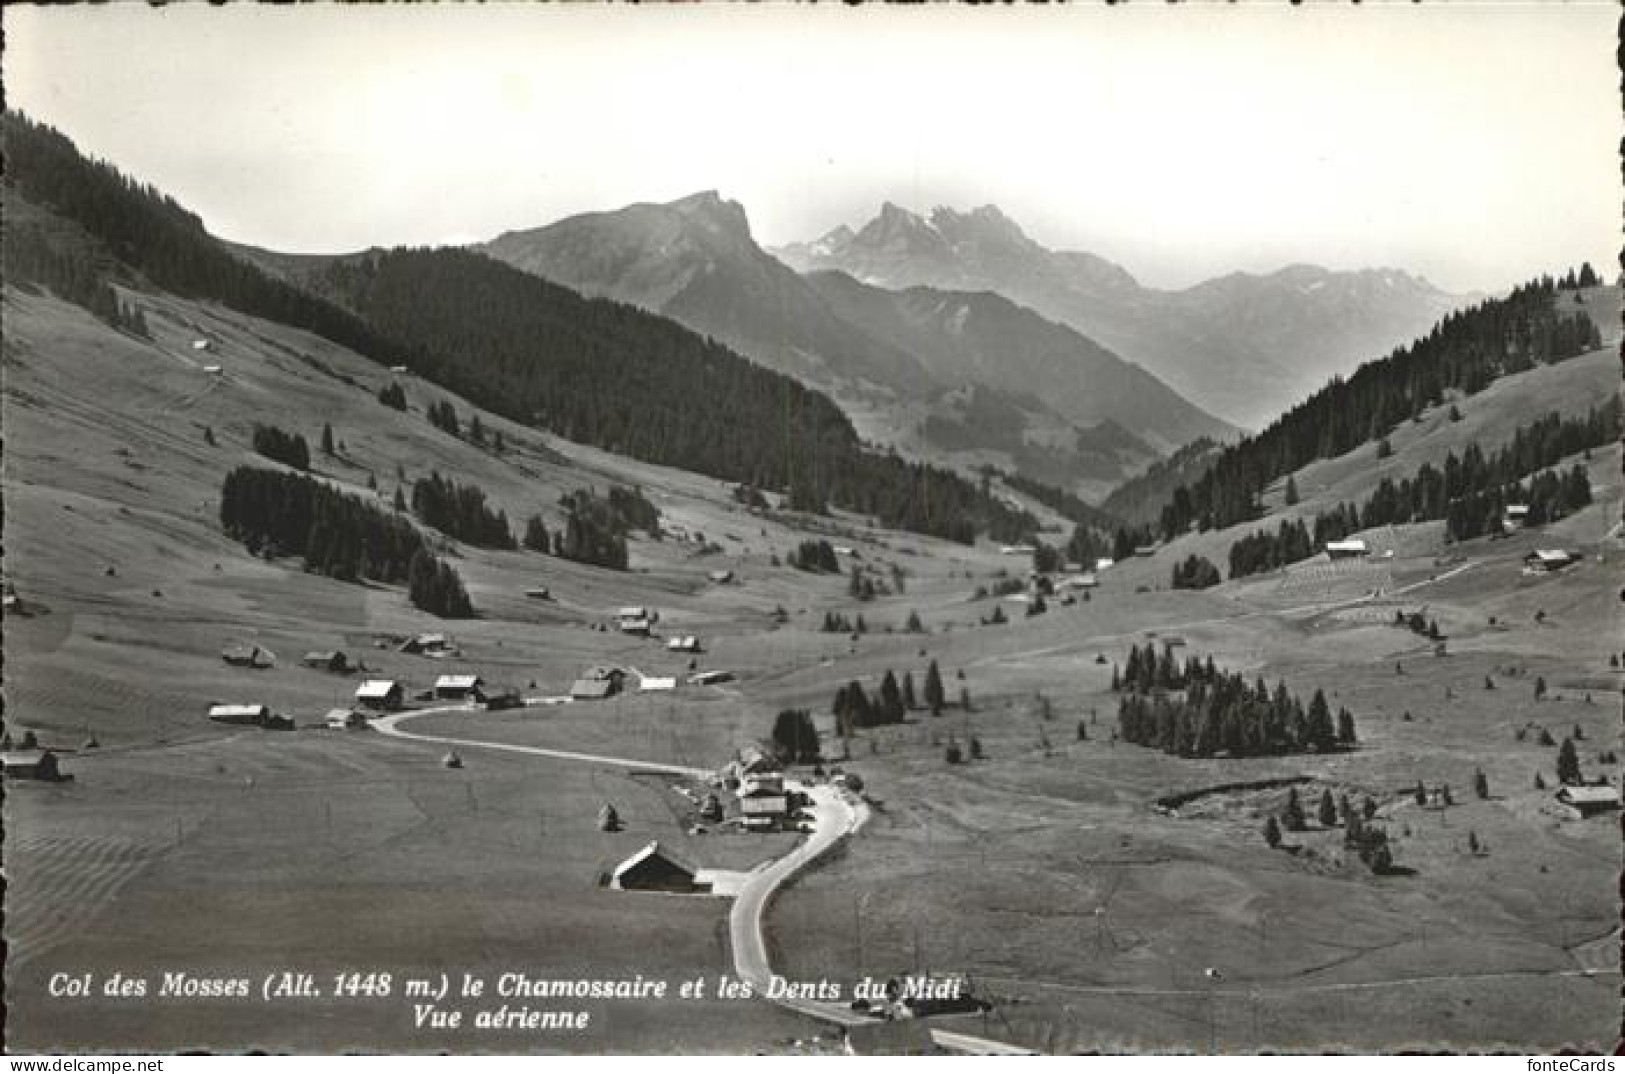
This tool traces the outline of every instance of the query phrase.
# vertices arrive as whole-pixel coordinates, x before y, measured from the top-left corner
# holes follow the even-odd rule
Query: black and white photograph
[[[1621,704],[1625,683],[1620,4],[1506,3],[732,4],[17,4],[4,7],[1,341],[4,1051],[13,1056],[596,1056],[1613,1054],[1621,1042]]]

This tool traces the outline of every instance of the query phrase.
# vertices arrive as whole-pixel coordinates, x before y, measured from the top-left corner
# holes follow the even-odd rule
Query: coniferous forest
[[[1259,532],[1236,541],[1230,549],[1230,577],[1235,578],[1271,570],[1310,557],[1326,543],[1368,528],[1443,519],[1447,524],[1446,532],[1451,540],[1464,540],[1498,532],[1507,504],[1528,505],[1527,525],[1545,525],[1592,503],[1590,481],[1583,466],[1577,465],[1562,473],[1543,469],[1573,455],[1609,444],[1622,434],[1621,403],[1617,397],[1591,409],[1583,417],[1565,418],[1556,411],[1518,428],[1507,445],[1488,456],[1474,443],[1460,455],[1448,452],[1441,468],[1427,462],[1411,477],[1396,482],[1385,477],[1362,506],[1347,502],[1315,516],[1312,533],[1303,521],[1281,522],[1275,533]]]
[[[79,224],[112,255],[156,286],[183,297],[212,299],[241,312],[314,332],[387,366],[410,365],[414,372],[501,415],[631,457],[790,493],[793,507],[819,509],[826,503],[874,517],[887,526],[968,542],[982,529],[998,540],[1014,540],[1036,529],[1036,521],[952,472],[867,448],[834,402],[789,377],[772,372],[671,321],[618,302],[591,299],[463,249],[398,250],[331,262],[312,279],[320,295],[273,276],[229,250],[206,231],[200,219],[165,194],[85,157],[60,133],[9,110],[4,115],[8,183],[25,199]],[[93,307],[107,306],[99,288],[74,286]],[[89,261],[84,251],[55,252]]]
[[[1204,662],[1191,657],[1181,666],[1166,647],[1160,655],[1152,642],[1142,648],[1132,645],[1123,670],[1114,669],[1113,688],[1120,692],[1118,733],[1124,740],[1187,758],[1268,756],[1350,749],[1357,741],[1353,715],[1344,707],[1334,717],[1322,691],[1317,690],[1307,707],[1281,683],[1272,692],[1261,679],[1249,685],[1241,675],[1216,668],[1210,657]]]
[[[429,477],[419,479],[414,483],[411,496],[412,510],[421,521],[449,536],[478,547],[513,550],[516,546],[505,512],[488,508],[483,490],[473,485],[460,485],[432,471]]]
[[[221,493],[220,520],[226,534],[243,542],[252,554],[268,556],[302,555],[306,570],[345,581],[407,582],[409,600],[420,609],[448,618],[472,617],[474,609],[455,570],[432,555],[418,530],[409,521],[307,476],[253,467],[238,467],[226,475]]]
[[[1261,432],[1223,450],[1194,482],[1177,487],[1160,513],[1159,526],[1164,540],[1185,533],[1193,526],[1201,530],[1220,529],[1258,517],[1260,492],[1271,482],[1315,460],[1339,456],[1365,442],[1378,439],[1428,407],[1442,403],[1448,391],[1474,395],[1498,377],[1569,359],[1600,346],[1600,333],[1583,310],[1558,307],[1555,281],[1546,276],[1517,287],[1508,297],[1489,300],[1445,317],[1429,334],[1383,359],[1367,363],[1346,379],[1337,378]]]
[[[220,520],[226,534],[243,542],[252,553],[270,556],[303,555],[307,570],[348,581],[364,579],[388,583],[405,581],[412,556],[423,548],[423,537],[409,521],[304,475],[247,466],[228,472],[221,491]]]

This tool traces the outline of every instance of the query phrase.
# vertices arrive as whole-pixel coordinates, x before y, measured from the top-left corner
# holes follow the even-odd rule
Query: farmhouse
[[[1621,800],[1618,790],[1610,785],[1603,784],[1591,786],[1565,786],[1554,795],[1558,802],[1567,807],[1576,818],[1587,818],[1604,812],[1615,811],[1621,809]]]
[[[356,702],[360,708],[377,711],[397,711],[404,705],[404,689],[401,684],[393,680],[366,680],[360,684],[355,694]]]
[[[739,792],[741,797],[751,794],[784,794],[784,772],[777,770],[766,770],[747,774],[741,777]]]
[[[342,673],[350,670],[347,655],[341,651],[314,651],[305,653],[300,662],[306,667],[338,673]]]
[[[673,677],[640,676],[639,688],[643,691],[668,691],[676,689],[677,679]]]
[[[325,715],[324,720],[326,728],[333,730],[342,730],[366,727],[366,720],[363,714],[352,709],[342,708],[330,709]]]
[[[679,635],[668,638],[667,649],[671,651],[694,653],[704,652],[699,638],[692,635]]]
[[[9,780],[29,780],[49,782],[56,782],[71,778],[61,773],[56,755],[50,749],[28,749],[24,750],[10,750],[0,754],[0,763],[3,767],[4,777]]]
[[[627,634],[642,636],[648,636],[659,617],[657,612],[642,606],[627,606],[619,609],[616,614],[620,631]]]
[[[1520,504],[1508,504],[1503,508],[1502,525],[1504,531],[1511,532],[1524,528],[1527,524],[1529,509],[1528,505]]]
[[[772,829],[781,825],[789,815],[789,797],[782,790],[775,792],[765,788],[746,792],[742,786],[739,798],[740,813],[745,827],[753,829]]]
[[[438,656],[451,654],[454,650],[446,635],[439,633],[424,633],[410,638],[400,645],[399,651],[410,654]]]
[[[263,725],[269,722],[271,715],[269,707],[262,704],[228,704],[212,704],[208,710],[208,719],[219,723],[245,725]]]
[[[552,596],[549,588],[545,587],[534,587],[524,590],[525,596],[532,599],[551,600]]]
[[[692,894],[710,892],[710,885],[696,882],[697,868],[656,841],[650,843],[617,866],[611,875],[609,885],[613,890],[632,891],[650,891]]]
[[[1566,568],[1577,562],[1579,557],[1569,551],[1561,549],[1536,549],[1524,557],[1525,569],[1531,573],[1546,573],[1555,572]]]
[[[714,685],[734,681],[735,675],[731,671],[721,670],[713,670],[698,673],[690,676],[687,680],[689,684],[701,686]]]
[[[275,664],[275,654],[255,644],[232,646],[221,653],[224,662],[233,666],[261,668],[268,668]]]
[[[733,570],[723,569],[708,571],[708,579],[715,584],[727,584],[733,582],[735,578]]]
[[[619,693],[624,685],[625,673],[621,668],[610,666],[594,666],[573,683],[570,692],[572,698],[585,700],[604,699]]]
[[[484,700],[484,680],[477,675],[469,674],[439,675],[434,684],[434,694],[437,699],[448,700],[465,700],[480,701]]]
[[[1369,550],[1365,540],[1358,538],[1326,542],[1325,551],[1331,559],[1336,560],[1363,557],[1369,555]]]

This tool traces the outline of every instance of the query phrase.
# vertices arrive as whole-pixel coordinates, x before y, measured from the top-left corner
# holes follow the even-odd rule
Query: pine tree
[[[1272,849],[1279,848],[1283,838],[1281,827],[1273,815],[1267,818],[1264,828],[1264,838],[1268,846]]]
[[[1572,739],[1566,737],[1559,748],[1557,759],[1557,778],[1562,785],[1574,785],[1582,782],[1582,776],[1576,747]]]
[[[1286,506],[1295,506],[1299,504],[1300,500],[1299,492],[1294,477],[1289,476],[1286,484],[1284,496],[1284,502]]]
[[[1479,799],[1488,799],[1490,795],[1490,791],[1487,776],[1481,768],[1475,771],[1474,782],[1474,787],[1476,795]]]
[[[332,428],[329,423],[324,423],[321,435],[320,444],[320,449],[323,455],[330,457],[334,455],[334,436]]]
[[[924,685],[924,699],[933,716],[940,716],[945,704],[945,693],[937,661],[933,659],[929,664]]]
[[[1304,812],[1296,787],[1290,789],[1287,801],[1282,811],[1281,824],[1285,830],[1293,832],[1301,832],[1306,830],[1307,825]]]
[[[903,703],[906,711],[917,711],[919,707],[911,672],[905,672],[901,685]]]
[[[1325,789],[1320,799],[1317,812],[1317,819],[1323,828],[1330,828],[1335,826],[1337,821],[1337,812],[1336,805],[1330,790]]]

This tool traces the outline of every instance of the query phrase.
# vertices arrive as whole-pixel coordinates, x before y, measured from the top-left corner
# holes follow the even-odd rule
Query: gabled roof
[[[450,689],[469,690],[483,684],[483,680],[480,676],[473,674],[448,674],[439,676],[434,683],[435,689]]]
[[[1535,549],[1526,559],[1532,558],[1545,563],[1566,563],[1575,558],[1573,554],[1563,549]]]
[[[385,698],[392,692],[400,688],[398,683],[393,680],[383,680],[367,680],[361,683],[354,694],[359,698]]]
[[[582,698],[599,698],[608,697],[614,689],[614,684],[612,680],[600,678],[584,678],[576,680],[572,685],[570,691],[571,697]]]
[[[1620,792],[1611,785],[1598,785],[1594,786],[1566,786],[1557,792],[1557,796],[1560,800],[1577,804],[1618,804],[1620,800]]]
[[[208,709],[209,718],[236,717],[248,716],[253,717],[261,716],[269,713],[268,706],[261,704],[248,704],[229,703],[212,705]]]
[[[1325,548],[1329,551],[1367,552],[1368,548],[1364,539],[1358,538],[1350,538],[1350,539],[1330,541],[1326,542]]]
[[[41,748],[22,750],[13,750],[0,753],[0,766],[8,768],[20,768],[35,767],[44,762],[47,757],[54,756],[50,750]]]
[[[583,679],[608,680],[614,678],[621,678],[625,677],[625,671],[621,667],[612,665],[597,665],[590,668],[584,673]]]
[[[682,857],[664,847],[657,841],[653,841],[619,864],[611,875],[617,882],[630,870],[647,860],[657,858],[670,864],[691,876],[698,872],[697,867],[687,861]]]

